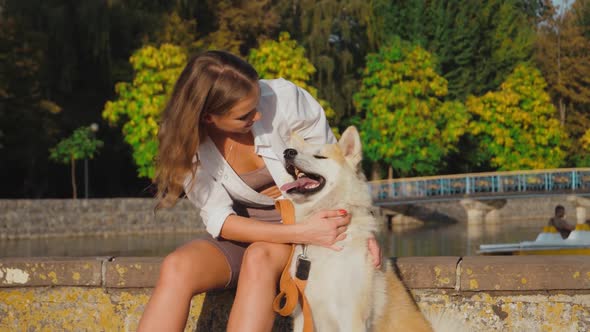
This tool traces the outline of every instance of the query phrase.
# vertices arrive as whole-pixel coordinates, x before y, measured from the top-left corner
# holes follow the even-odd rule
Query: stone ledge
[[[396,266],[402,279],[407,287],[412,289],[445,288],[454,289],[456,284],[456,273],[457,265],[461,258],[459,257],[402,257],[393,260],[394,265]]]
[[[158,278],[160,266],[162,262],[163,258],[157,257],[116,257],[105,263],[105,281],[104,286],[114,288],[145,287],[153,287],[156,283]]]
[[[102,282],[102,264],[108,257],[82,258],[61,258],[45,257],[43,258],[6,258],[0,259],[0,287],[47,286],[101,286]]]
[[[91,331],[136,331],[138,323],[153,290],[146,288],[117,289],[94,287],[64,287],[22,287],[0,288],[0,331],[77,331],[81,329]],[[453,293],[455,291],[423,289],[411,291],[420,309],[437,317],[439,314],[457,324],[468,327],[470,331],[590,331],[590,294],[557,294],[553,295],[542,292],[535,294],[523,294],[517,291],[510,294],[500,295],[495,292],[467,292]],[[227,320],[233,300],[233,291],[223,291],[198,295],[193,298],[185,332],[221,332],[226,331]],[[273,332],[291,332],[289,319],[277,318]]]
[[[501,291],[564,290],[575,290],[590,289],[590,257],[586,256],[513,256],[509,257],[477,256],[471,257],[464,257],[460,265],[460,289],[467,291]]]
[[[499,257],[481,256],[462,257],[405,257],[393,259],[397,270],[407,287],[411,289],[439,289],[443,291],[451,289],[455,292],[474,292],[489,291],[498,293],[515,291],[524,292],[582,290],[590,290],[590,256],[505,256]],[[88,257],[86,258],[0,258],[0,287],[75,286],[114,288],[149,288],[155,285],[163,258],[159,257]]]

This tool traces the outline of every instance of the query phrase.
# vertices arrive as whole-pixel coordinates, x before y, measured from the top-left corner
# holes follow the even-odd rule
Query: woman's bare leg
[[[290,254],[291,245],[260,242],[252,244],[247,248],[243,258],[236,295],[231,311],[227,328],[228,332],[238,331],[245,332],[254,331],[252,332],[271,331],[275,317],[272,307],[272,303],[276,294],[277,285],[282,271]]]
[[[202,240],[195,240],[177,249],[165,258],[161,266],[159,279],[139,323],[138,331],[142,332],[149,331],[184,331],[190,307],[190,302],[193,295],[217,288],[223,288],[230,279],[230,269],[226,259],[222,252],[212,244]]]

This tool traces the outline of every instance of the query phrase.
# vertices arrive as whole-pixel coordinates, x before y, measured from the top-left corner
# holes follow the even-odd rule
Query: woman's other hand
[[[336,246],[335,243],[345,239],[346,237],[345,233],[350,222],[351,218],[347,211],[342,209],[340,210],[329,210],[317,212],[301,224],[301,230],[298,236],[300,243],[311,244],[326,247],[338,251],[342,250],[342,247]]]
[[[381,249],[374,235],[370,237],[369,237],[367,241],[368,249],[370,254],[372,258],[373,264],[377,270],[381,267]]]

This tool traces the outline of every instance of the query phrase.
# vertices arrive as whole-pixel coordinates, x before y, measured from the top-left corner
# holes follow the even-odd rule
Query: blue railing
[[[499,196],[535,194],[584,193],[590,193],[590,168],[576,168],[574,169],[563,169],[485,173],[477,173],[387,180],[371,181],[369,185],[374,202],[383,204],[418,200],[453,199],[464,197],[477,196],[493,198]]]

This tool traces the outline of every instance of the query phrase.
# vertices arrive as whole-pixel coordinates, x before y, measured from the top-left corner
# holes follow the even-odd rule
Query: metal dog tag
[[[296,271],[295,275],[297,279],[305,281],[308,279],[311,265],[311,261],[306,257],[301,255],[299,255],[297,259],[296,267]]]

